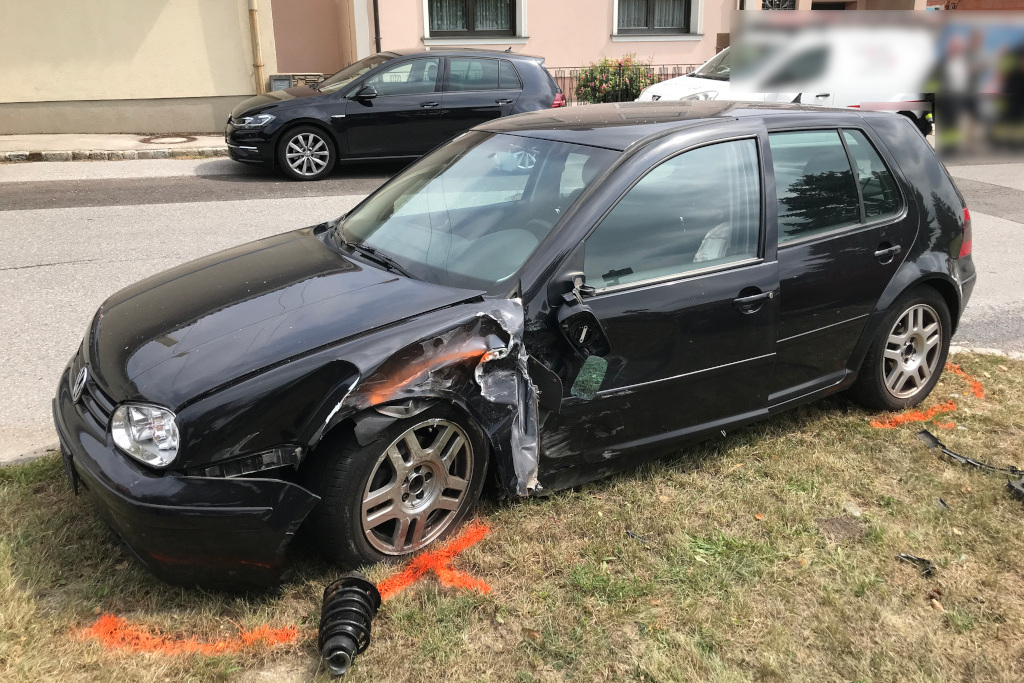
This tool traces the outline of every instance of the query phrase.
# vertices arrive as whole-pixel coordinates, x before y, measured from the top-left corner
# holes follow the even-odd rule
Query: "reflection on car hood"
[[[95,379],[117,400],[147,400],[175,409],[199,395],[280,362],[376,328],[472,298],[478,293],[425,283],[350,260],[324,244],[309,228],[253,242],[194,261],[151,277],[116,293],[101,306],[91,333],[88,358]]]
[[[246,99],[236,106],[231,112],[231,116],[237,118],[254,110],[296,99],[316,96],[320,97],[321,93],[307,86],[298,86],[282,90],[274,91]]]

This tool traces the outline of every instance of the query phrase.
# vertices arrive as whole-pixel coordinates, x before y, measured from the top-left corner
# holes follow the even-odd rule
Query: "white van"
[[[932,67],[934,45],[928,32],[884,28],[873,30],[864,29],[804,32],[795,36],[777,35],[766,40],[762,35],[757,42],[748,40],[723,50],[692,73],[655,84],[641,92],[638,101],[697,99],[724,99],[742,101],[798,102],[805,104],[898,112],[912,118],[925,135],[931,133],[931,104],[920,91]]]

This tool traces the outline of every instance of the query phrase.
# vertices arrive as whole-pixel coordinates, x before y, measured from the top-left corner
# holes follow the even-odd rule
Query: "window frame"
[[[517,36],[517,0],[509,0],[509,29],[475,30],[476,0],[465,0],[466,24],[466,30],[435,30],[430,28],[430,0],[425,0],[425,26],[430,38],[458,38],[462,37],[473,38],[513,36]]]
[[[792,246],[800,246],[820,240],[825,240],[848,235],[905,219],[908,213],[909,206],[904,189],[904,180],[895,170],[895,164],[884,156],[877,142],[867,130],[856,126],[839,124],[833,127],[819,125],[815,125],[781,128],[768,130],[766,140],[770,154],[770,138],[772,134],[787,133],[825,131],[836,131],[841,141],[857,187],[859,205],[860,223],[835,228],[789,240],[784,240],[780,228],[776,228],[776,245],[778,250],[786,249]],[[845,129],[860,132],[867,140],[894,180],[899,191],[900,207],[896,213],[866,221],[862,190],[855,171],[852,157],[842,133]],[[778,215],[778,187],[775,181],[774,159],[772,159],[771,174],[776,193],[774,200],[777,223]]]
[[[653,27],[655,15],[655,3],[660,0],[647,0],[647,26],[642,28],[623,28],[618,25],[620,16],[619,7],[620,0],[615,0],[615,18],[614,35],[620,36],[653,35],[692,35],[693,15],[694,3],[699,0],[685,0],[683,13],[684,21],[682,28],[665,27],[661,28]]]
[[[587,298],[593,298],[608,294],[616,294],[624,291],[659,285],[680,280],[696,278],[758,264],[764,263],[767,246],[767,215],[765,181],[768,170],[765,165],[765,157],[762,150],[761,137],[758,133],[746,133],[737,135],[699,142],[660,159],[635,178],[628,186],[588,229],[579,242],[582,248],[581,265],[586,263],[586,242],[627,195],[645,178],[657,168],[686,153],[709,146],[725,143],[752,139],[757,156],[759,216],[759,231],[757,255],[746,259],[708,266],[626,283],[604,287],[594,287],[594,293]]]

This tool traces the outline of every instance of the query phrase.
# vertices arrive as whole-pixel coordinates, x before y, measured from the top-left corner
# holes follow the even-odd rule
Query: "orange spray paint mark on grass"
[[[940,429],[948,430],[953,429],[957,426],[954,421],[947,422],[934,422],[934,426]]]
[[[451,568],[451,563],[457,555],[481,540],[490,533],[490,528],[485,524],[477,522],[468,526],[456,537],[448,541],[438,550],[420,555],[413,560],[404,571],[381,582],[376,587],[385,601],[408,587],[430,572],[434,573],[442,585],[467,590],[475,590],[483,594],[490,592],[491,588],[487,583],[468,574]]]
[[[945,370],[964,379],[968,384],[971,391],[977,398],[984,398],[984,390],[980,382],[965,372],[956,364],[948,361],[945,366]]]
[[[201,641],[195,638],[179,639],[153,634],[123,618],[105,613],[91,626],[80,631],[83,638],[97,639],[109,649],[122,649],[142,653],[152,653],[168,655],[191,654],[214,655],[232,653],[259,646],[268,647],[296,642],[300,631],[294,626],[275,628],[263,624],[251,630],[242,630],[237,636],[211,641]]]
[[[945,403],[935,406],[925,411],[915,410],[905,412],[883,420],[871,420],[870,425],[877,429],[893,429],[907,423],[920,422],[925,422],[933,418],[939,414],[956,411],[956,405],[954,401],[950,400]]]

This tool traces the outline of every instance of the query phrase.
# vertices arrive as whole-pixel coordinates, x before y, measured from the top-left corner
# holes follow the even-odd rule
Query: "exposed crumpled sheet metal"
[[[399,334],[383,331],[351,346],[353,353],[345,358],[359,369],[359,377],[332,412],[320,431],[330,429],[337,421],[375,407],[376,411],[358,417],[356,436],[363,443],[395,420],[413,415],[429,406],[428,398],[446,399],[469,408],[489,436],[499,461],[499,471],[510,468],[515,481],[505,480],[501,484],[516,495],[526,496],[538,491],[538,392],[528,373],[528,355],[523,341],[524,315],[521,299],[480,298],[421,316],[413,324],[403,325]]]

